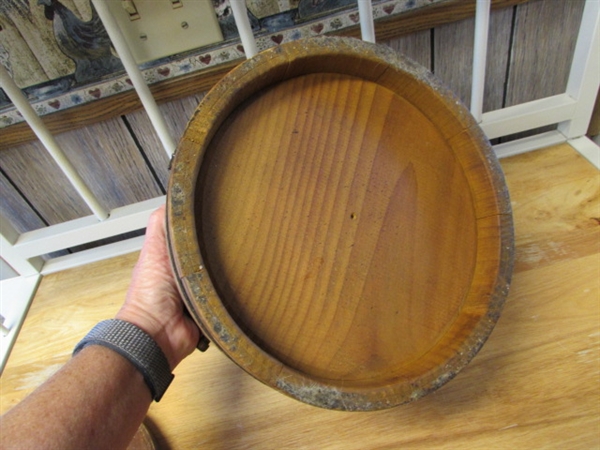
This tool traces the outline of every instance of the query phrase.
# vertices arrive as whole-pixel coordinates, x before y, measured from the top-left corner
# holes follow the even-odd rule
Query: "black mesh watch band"
[[[168,361],[162,350],[148,334],[138,327],[128,322],[117,319],[110,319],[98,323],[77,345],[74,350],[73,356],[88,345],[101,345],[107,347],[120,354],[131,362],[142,374],[146,383],[150,389],[153,398],[157,403],[161,398],[175,376],[171,374]]]

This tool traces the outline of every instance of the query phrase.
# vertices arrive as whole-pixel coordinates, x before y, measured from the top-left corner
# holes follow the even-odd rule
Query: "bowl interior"
[[[466,178],[451,149],[434,124],[410,103],[379,84],[343,74],[318,73],[295,77],[260,91],[242,104],[224,121],[207,150],[198,185],[197,225],[207,268],[224,305],[248,337],[274,358],[309,376],[353,383],[381,384],[403,375],[403,370],[432,349],[459,314],[473,276],[477,242],[473,202]]]

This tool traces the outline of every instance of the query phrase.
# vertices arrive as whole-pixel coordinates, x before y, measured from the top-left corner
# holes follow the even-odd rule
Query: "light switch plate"
[[[181,0],[175,5],[169,0],[133,0],[128,3],[135,5],[139,18],[131,21],[129,13],[122,7],[122,0],[105,0],[120,28],[138,64],[158,59],[222,41],[223,37],[211,0]]]

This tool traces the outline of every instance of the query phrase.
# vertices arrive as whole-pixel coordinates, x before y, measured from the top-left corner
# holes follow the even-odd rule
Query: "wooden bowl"
[[[486,139],[464,106],[427,71],[385,47],[342,38],[320,38],[293,42],[264,52],[234,69],[208,93],[191,120],[174,157],[168,193],[168,238],[172,260],[188,309],[204,334],[235,362],[260,381],[299,400],[320,407],[344,410],[377,410],[417,399],[444,384],[471,360],[491,332],[507,294],[512,267],[513,245],[511,210],[502,172]]]

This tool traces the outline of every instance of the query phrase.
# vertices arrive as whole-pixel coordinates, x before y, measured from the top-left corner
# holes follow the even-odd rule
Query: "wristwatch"
[[[159,402],[175,376],[171,372],[167,358],[156,342],[147,333],[137,326],[125,321],[117,319],[110,319],[99,323],[78,343],[73,352],[73,357],[86,346],[93,345],[102,345],[118,353],[130,361],[141,373],[146,383],[150,389],[153,400]]]

